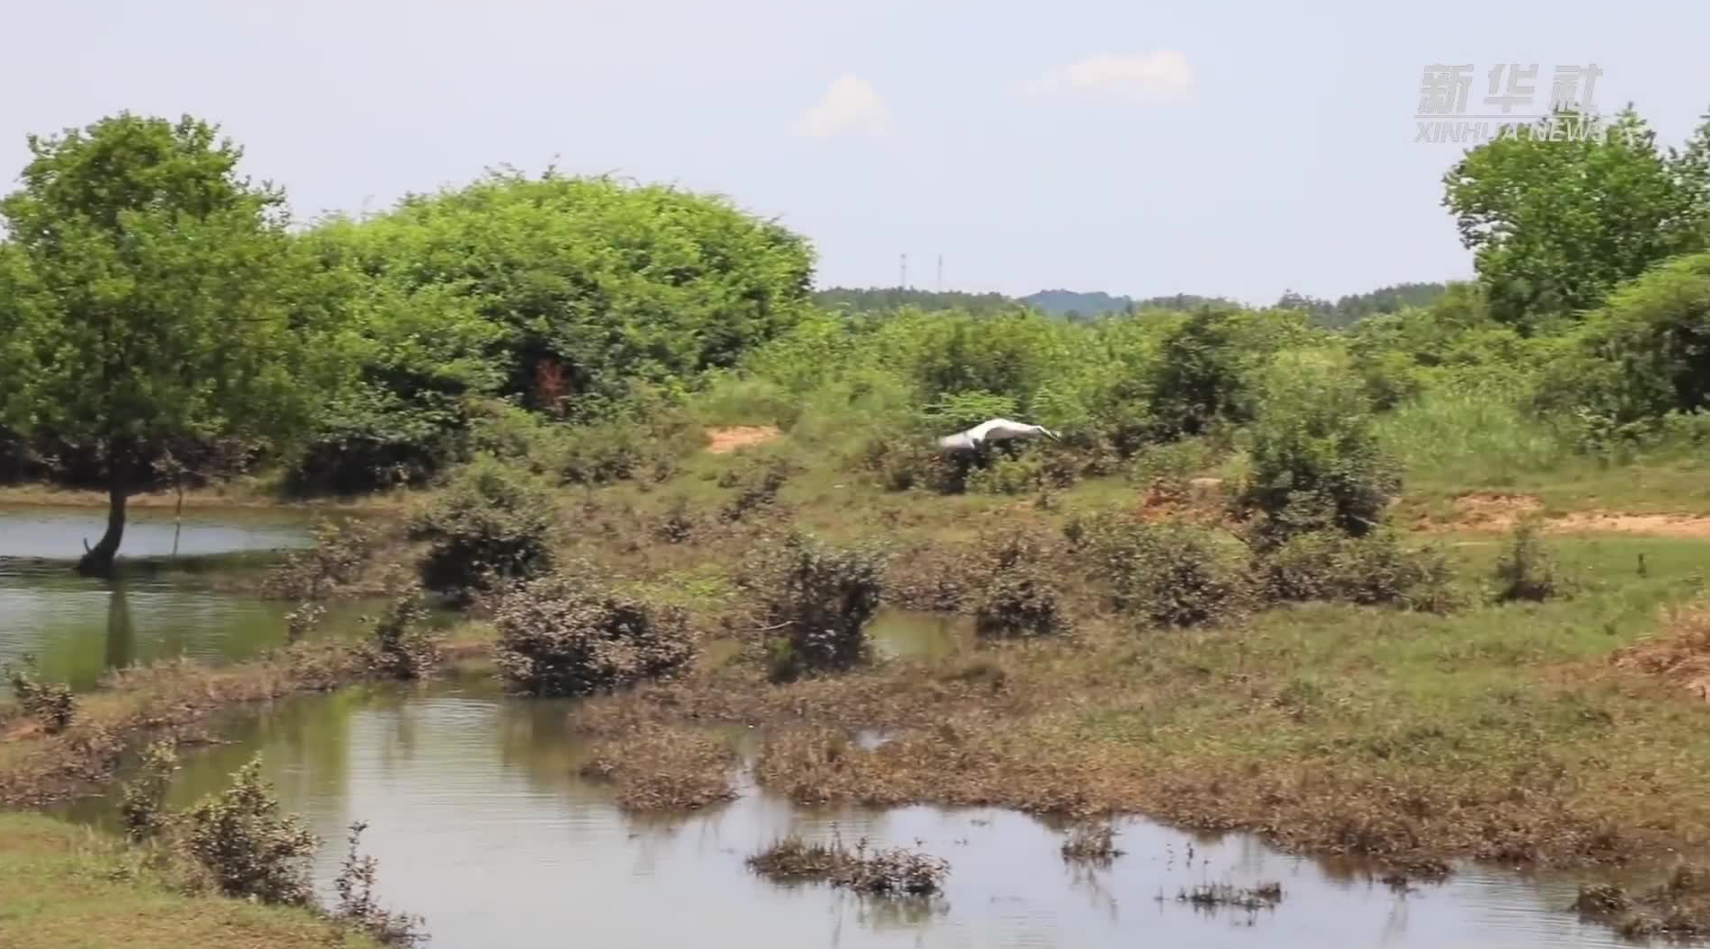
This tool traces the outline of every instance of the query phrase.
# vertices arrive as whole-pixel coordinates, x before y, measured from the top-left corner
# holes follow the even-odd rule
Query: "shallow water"
[[[216,662],[237,661],[286,642],[285,614],[294,604],[216,590],[205,578],[159,575],[110,580],[80,577],[71,570],[72,557],[81,552],[83,537],[97,537],[104,528],[104,510],[0,507],[0,666],[33,654],[41,676],[85,690],[93,686],[108,669],[181,655]],[[176,539],[180,558],[297,547],[309,541],[308,524],[301,516],[248,512],[188,515],[177,532],[170,511],[142,511],[128,524],[120,558],[169,557]],[[328,634],[349,629],[369,603],[332,603],[317,633]]]
[[[1034,818],[999,809],[806,810],[749,788],[732,804],[674,818],[629,819],[616,809],[605,787],[576,776],[584,745],[565,726],[564,703],[503,698],[487,679],[421,687],[377,687],[301,698],[226,723],[227,744],[190,754],[172,794],[178,805],[214,790],[257,751],[286,808],[301,813],[328,843],[314,866],[317,884],[328,896],[349,821],[368,821],[363,848],[379,859],[382,896],[389,905],[425,915],[435,949],[585,945],[660,946],[1134,946],[1584,946],[1621,946],[1612,934],[1565,913],[1578,884],[1566,878],[1534,881],[1470,866],[1443,885],[1400,894],[1356,871],[1277,853],[1250,836],[1196,837],[1139,819],[1124,823],[1116,843],[1127,852],[1106,869],[1071,867],[1060,858],[1060,832]],[[789,832],[890,846],[916,843],[953,864],[943,898],[930,903],[873,901],[819,886],[779,887],[747,872],[744,857]],[[1202,883],[1251,884],[1280,881],[1285,899],[1272,910],[1206,912],[1175,900],[1181,889]],[[111,824],[112,797],[81,802],[70,810],[80,820]]]

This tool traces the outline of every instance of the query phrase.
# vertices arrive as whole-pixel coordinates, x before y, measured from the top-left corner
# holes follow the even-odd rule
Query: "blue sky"
[[[910,254],[912,285],[933,288],[935,255],[945,255],[944,288],[1026,293],[1049,286],[1146,296],[1187,291],[1268,303],[1287,288],[1329,297],[1399,281],[1466,277],[1471,265],[1440,202],[1440,178],[1460,147],[1412,142],[1425,64],[1474,63],[1473,108],[1495,63],[1538,64],[1541,103],[1555,65],[1600,65],[1594,102],[1607,109],[1633,100],[1667,143],[1680,142],[1710,104],[1710,6],[1684,3],[1191,3],[974,0],[867,0],[857,3],[768,0],[490,0],[480,4],[442,0],[132,0],[7,0],[0,8],[0,175],[25,162],[24,134],[81,125],[118,109],[212,119],[246,147],[248,173],[284,184],[299,218],[332,209],[382,208],[405,192],[463,183],[493,165],[624,175],[720,192],[811,237],[819,251],[821,284],[895,285],[900,253]]]

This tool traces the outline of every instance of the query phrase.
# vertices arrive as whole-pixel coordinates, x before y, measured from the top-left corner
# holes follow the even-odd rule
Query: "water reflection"
[[[1140,819],[1123,823],[1117,844],[1127,852],[1107,867],[1069,866],[1059,857],[1060,835],[1050,823],[1005,810],[801,808],[759,793],[685,817],[626,818],[613,806],[608,788],[576,777],[584,745],[567,728],[563,705],[502,698],[486,680],[417,687],[376,687],[293,700],[227,724],[230,743],[190,756],[171,796],[181,806],[214,789],[258,750],[288,809],[303,813],[329,845],[314,868],[319,885],[330,886],[345,825],[358,818],[371,822],[364,844],[380,859],[382,896],[393,905],[426,915],[437,948],[558,946],[568,933],[589,945],[1061,946],[1208,945],[1291,946],[1613,946],[1613,935],[1560,912],[1572,899],[1575,881],[1525,879],[1470,867],[1445,885],[1400,894],[1354,870],[1277,853],[1250,836],[1187,835]],[[790,831],[815,839],[920,845],[953,863],[946,894],[935,902],[874,903],[817,886],[779,887],[751,875],[742,863],[748,854]],[[1282,883],[1286,899],[1273,910],[1202,913],[1175,900],[1181,890],[1205,882],[1249,886],[1268,879]],[[84,821],[110,822],[114,801],[86,801],[73,810]]]

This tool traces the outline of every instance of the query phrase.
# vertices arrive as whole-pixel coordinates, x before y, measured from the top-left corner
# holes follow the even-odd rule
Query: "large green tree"
[[[176,122],[124,113],[58,135],[28,139],[32,158],[22,173],[22,188],[0,201],[10,240],[0,260],[0,325],[5,422],[20,432],[93,451],[102,463],[110,503],[107,531],[79,562],[84,573],[108,573],[123,537],[127,498],[147,482],[149,462],[172,444],[234,437],[277,438],[298,428],[309,386],[295,376],[302,335],[293,325],[283,291],[290,248],[282,193],[237,174],[241,151],[207,123],[188,117]]]
[[[1710,217],[1709,120],[1698,129],[1683,152],[1659,149],[1653,131],[1629,108],[1605,125],[1590,124],[1576,112],[1560,111],[1547,134],[1506,135],[1472,149],[1446,174],[1444,204],[1455,214],[1463,245],[1474,252],[1476,269],[1497,319],[1527,327],[1551,316],[1595,308],[1618,283],[1634,278],[1660,259],[1706,247]]]

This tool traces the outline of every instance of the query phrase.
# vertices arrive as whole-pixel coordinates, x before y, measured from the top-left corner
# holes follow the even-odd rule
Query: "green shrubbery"
[[[1334,529],[1358,537],[1380,526],[1385,508],[1400,485],[1399,471],[1378,443],[1361,383],[1341,354],[1330,350],[1304,350],[1277,355],[1259,379],[1262,401],[1246,433],[1251,472],[1238,497],[1240,506],[1261,516],[1261,536],[1280,540],[1304,531]]]
[[[1054,557],[1050,544],[1042,537],[1020,530],[982,538],[967,572],[971,586],[971,604],[978,633],[989,636],[1020,637],[1046,635],[1061,631],[1067,624],[1067,616],[1058,596],[1060,562]]]
[[[76,714],[77,702],[70,688],[66,684],[43,681],[36,674],[33,657],[27,657],[17,666],[8,665],[4,671],[18,705],[25,714],[36,719],[47,733],[56,733],[68,728]]]
[[[320,843],[297,815],[280,813],[279,803],[261,777],[261,762],[258,756],[234,775],[231,788],[201,801],[183,815],[186,851],[210,872],[219,890],[229,896],[256,899],[269,904],[308,905],[314,898],[306,864]]]
[[[1250,572],[1250,550],[1236,538],[1221,530],[1180,523],[1144,523],[1106,514],[1077,526],[1078,545],[1088,556],[1097,575],[1110,585],[1116,607],[1160,626],[1194,626],[1236,618],[1258,605],[1257,591]]]
[[[1257,564],[1258,575],[1269,598],[1286,601],[1338,601],[1359,604],[1393,604],[1431,612],[1450,610],[1458,600],[1452,588],[1452,571],[1443,552],[1433,548],[1406,549],[1393,530],[1381,529],[1356,538],[1331,529],[1299,533],[1266,552]]]
[[[773,679],[787,680],[809,673],[846,670],[865,661],[870,653],[866,627],[880,603],[883,586],[884,559],[872,550],[831,547],[804,535],[794,534],[751,557],[741,581],[759,605],[758,615],[768,636],[766,641]]]
[[[551,569],[553,559],[549,541],[557,511],[549,494],[529,475],[489,457],[478,459],[455,476],[446,490],[410,520],[411,537],[429,544],[420,566],[424,586],[464,599],[499,583],[538,576]]]
[[[584,695],[621,688],[649,679],[667,677],[685,669],[696,653],[695,639],[681,610],[662,608],[610,591],[583,579],[559,574],[539,578],[507,591],[497,598],[494,619],[499,635],[494,662],[510,687],[529,694],[545,696]]]

